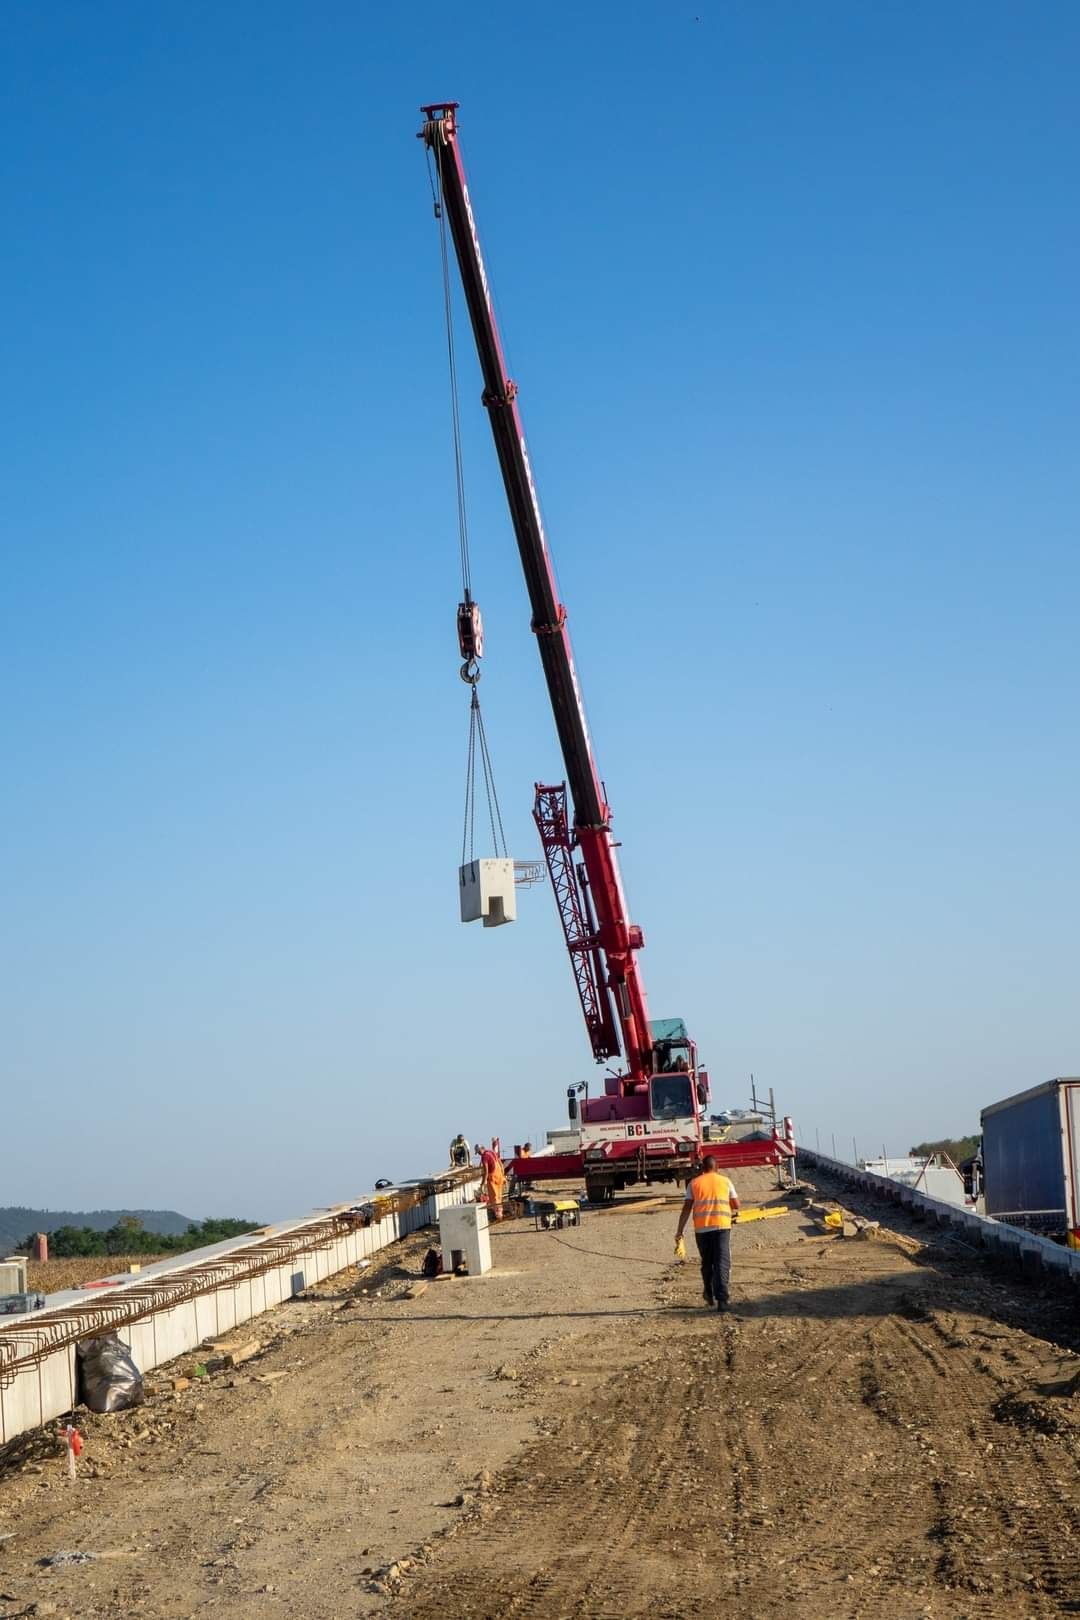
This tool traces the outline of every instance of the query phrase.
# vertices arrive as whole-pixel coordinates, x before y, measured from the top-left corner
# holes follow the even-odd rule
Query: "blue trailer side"
[[[1067,1241],[1074,1241],[1078,1218],[1076,1211],[1076,1161],[1071,1126],[1080,1087],[1077,1080],[1056,1079],[995,1104],[981,1112],[985,1213],[1000,1220]]]

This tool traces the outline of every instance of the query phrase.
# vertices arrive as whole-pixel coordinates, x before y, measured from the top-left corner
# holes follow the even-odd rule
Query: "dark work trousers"
[[[711,1229],[694,1233],[700,1257],[702,1278],[705,1292],[718,1304],[727,1303],[729,1298],[731,1261],[730,1254],[731,1229]]]

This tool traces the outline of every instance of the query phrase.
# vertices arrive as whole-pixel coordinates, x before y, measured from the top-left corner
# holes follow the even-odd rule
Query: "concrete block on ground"
[[[444,1270],[448,1272],[453,1269],[453,1255],[460,1254],[464,1260],[470,1276],[484,1275],[492,1268],[487,1208],[483,1205],[472,1204],[453,1207],[442,1211],[439,1216],[440,1243],[442,1249]]]

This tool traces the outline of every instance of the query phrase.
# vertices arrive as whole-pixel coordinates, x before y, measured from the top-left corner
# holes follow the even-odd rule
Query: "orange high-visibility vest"
[[[731,1228],[731,1184],[727,1177],[718,1172],[703,1172],[691,1180],[688,1187],[692,1198],[694,1230],[699,1231]]]

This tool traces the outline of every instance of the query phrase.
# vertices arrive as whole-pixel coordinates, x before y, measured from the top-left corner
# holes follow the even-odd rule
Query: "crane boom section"
[[[651,1073],[652,1053],[647,1006],[635,955],[643,942],[641,931],[629,921],[610,825],[610,809],[598,774],[576,672],[564,606],[560,603],[516,398],[518,388],[508,376],[456,133],[455,102],[425,106],[421,135],[434,157],[483,376],[483,401],[488,414],[532,610],[532,628],[536,636],[574,807],[574,832],[584,861],[609,991],[613,995],[631,1085]]]

